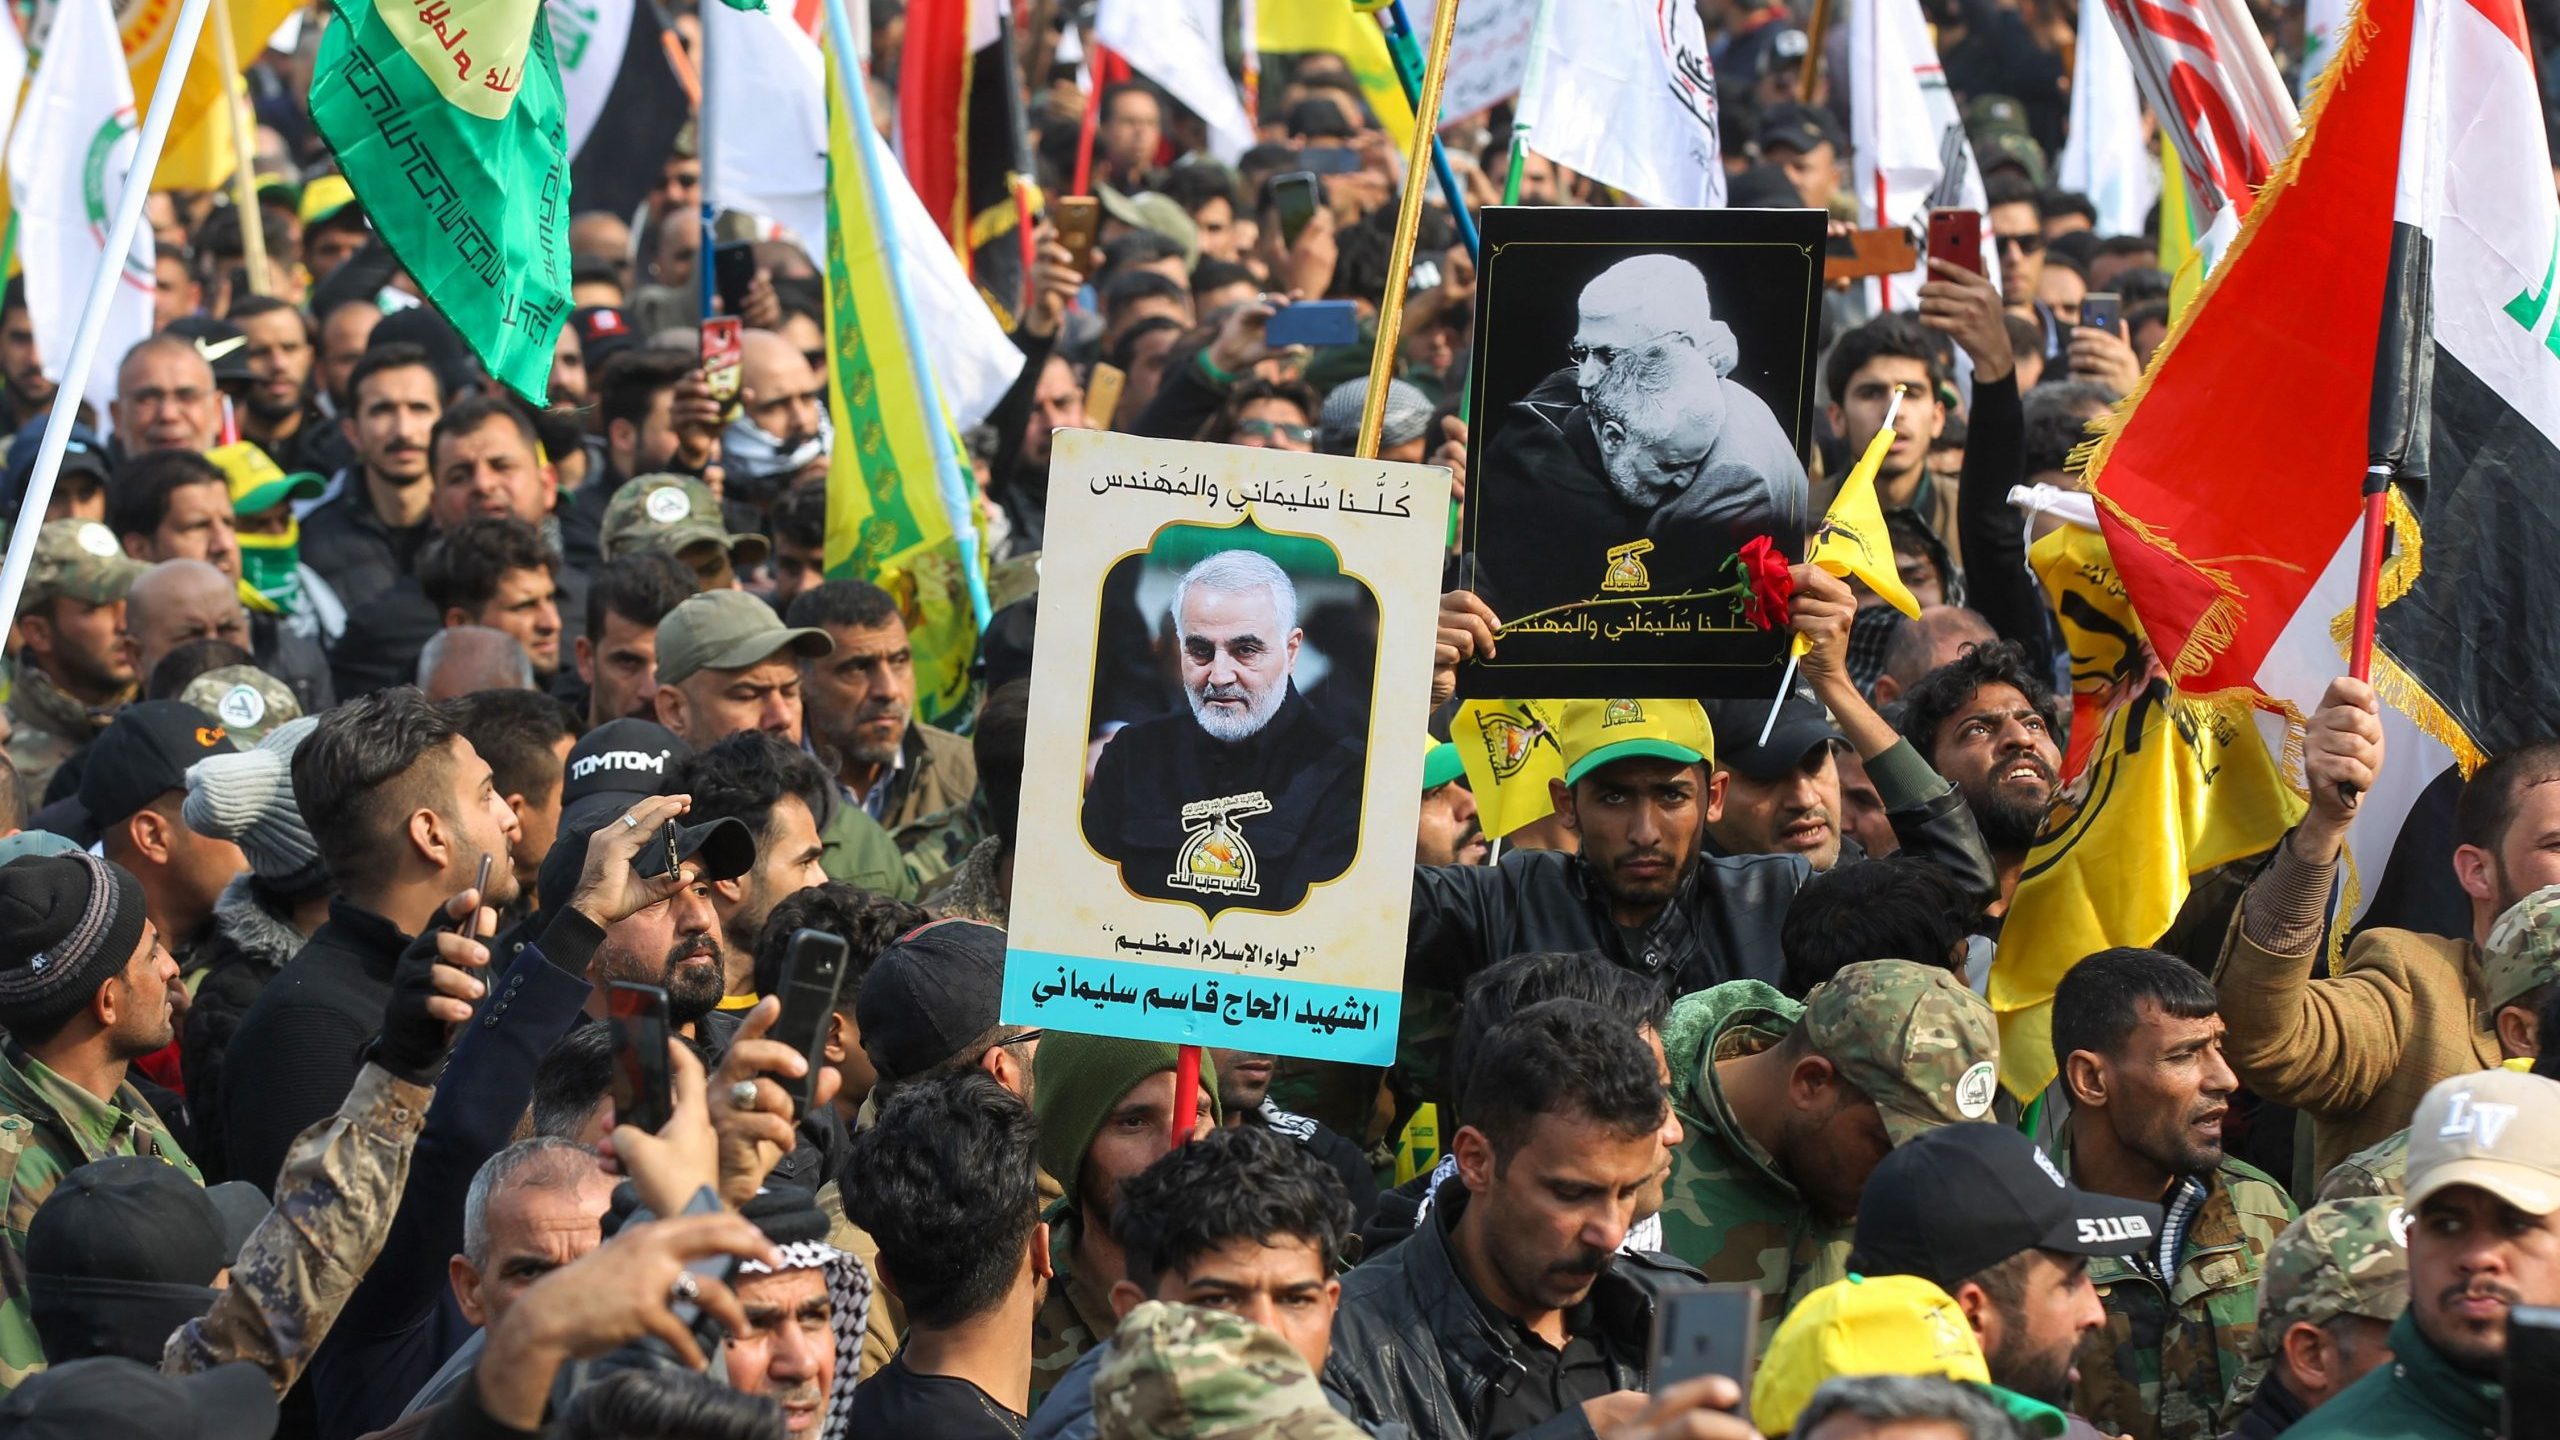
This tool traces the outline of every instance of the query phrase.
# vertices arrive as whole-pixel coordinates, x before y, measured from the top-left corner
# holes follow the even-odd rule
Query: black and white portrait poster
[[[1472,697],[1602,698],[1631,695],[1763,698],[1774,687],[1788,645],[1784,609],[1761,577],[1802,555],[1810,502],[1802,457],[1810,439],[1827,218],[1819,211],[1495,207],[1484,212],[1462,579],[1502,621],[1493,657],[1461,668],[1460,693]]]

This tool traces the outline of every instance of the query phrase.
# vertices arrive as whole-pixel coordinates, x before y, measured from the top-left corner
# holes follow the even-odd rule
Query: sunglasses
[[[2014,246],[2021,255],[2030,256],[2040,253],[2045,245],[2044,237],[2036,232],[1996,236],[1999,246],[2004,250]]]
[[[1315,427],[1306,425],[1289,425],[1263,419],[1245,419],[1236,423],[1235,430],[1238,435],[1267,439],[1288,439],[1310,447],[1315,443],[1317,432]]]

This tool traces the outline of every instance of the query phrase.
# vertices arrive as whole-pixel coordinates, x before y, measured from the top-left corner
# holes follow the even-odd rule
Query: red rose
[[[1739,552],[1749,593],[1745,614],[1751,622],[1764,630],[1781,629],[1788,624],[1793,582],[1790,563],[1768,536],[1759,536],[1746,541]]]

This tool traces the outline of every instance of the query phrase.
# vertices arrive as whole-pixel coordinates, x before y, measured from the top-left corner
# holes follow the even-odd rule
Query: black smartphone
[[[1299,151],[1298,160],[1303,170],[1317,174],[1346,174],[1362,169],[1362,159],[1358,152],[1346,147],[1309,147]]]
[[[1759,1292],[1751,1285],[1686,1286],[1665,1291],[1657,1303],[1650,1353],[1648,1390],[1656,1394],[1668,1386],[1706,1374],[1722,1375],[1734,1380],[1747,1400],[1751,1390]]]
[[[484,852],[480,859],[474,884],[475,906],[461,917],[448,919],[444,929],[470,938],[476,934],[476,918],[479,907],[488,904],[487,889],[494,858],[491,853]]]
[[[670,1034],[667,993],[663,988],[616,980],[608,984],[607,1015],[612,1031],[612,1092],[617,1124],[629,1124],[654,1133],[667,1125],[673,1106],[668,1050]]]
[[[848,954],[846,942],[836,935],[805,927],[794,932],[788,944],[780,990],[782,1011],[767,1037],[792,1046],[808,1061],[807,1073],[796,1081],[774,1077],[793,1098],[795,1118],[806,1113],[814,1102],[816,1085],[825,1062],[824,1045],[830,1022],[838,1002]]]
[[[2505,1423],[2501,1433],[2511,1438],[2550,1433],[2539,1429],[2543,1422],[2530,1417],[2560,1415],[2560,1308],[2540,1306],[2514,1306],[2508,1315],[2504,1367]]]
[[[757,265],[753,241],[736,241],[719,243],[714,249],[715,285],[726,315],[743,316],[747,293],[755,278]]]
[[[1293,247],[1322,202],[1321,183],[1313,172],[1297,171],[1274,176],[1270,184],[1284,243]]]
[[[2118,331],[2122,318],[2122,303],[2119,294],[2105,292],[2090,292],[2083,297],[2079,322],[2082,327],[2105,331],[2112,334]]]

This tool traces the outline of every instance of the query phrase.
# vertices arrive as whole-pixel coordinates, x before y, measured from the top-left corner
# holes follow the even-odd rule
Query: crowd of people
[[[2468,926],[2337,933],[2344,839],[2385,764],[2374,690],[2339,679],[2301,737],[2309,813],[2272,852],[2225,868],[2163,937],[2077,959],[2051,1002],[2052,1086],[2026,1106],[2003,1090],[1986,974],[2064,765],[2069,667],[2009,492],[2067,475],[2084,423],[2128,394],[2169,326],[2156,236],[2099,233],[2089,199],[2053,188],[2073,17],[2047,0],[1944,3],[1930,17],[1987,182],[1993,273],[1936,261],[1913,310],[1870,316],[1846,287],[1824,309],[1813,495],[1900,401],[1876,485],[1916,620],[1815,567],[1792,574],[1802,685],[1774,703],[1647,699],[1634,726],[1561,704],[1552,816],[1489,843],[1446,725],[1457,669],[1496,645],[1500,618],[1462,587],[1442,596],[1396,1064],[1380,1070],[1213,1048],[1189,1094],[1175,1047],[1001,1019],[1052,438],[1070,428],[1342,455],[1356,445],[1403,167],[1344,56],[1265,56],[1256,145],[1220,164],[1197,117],[1142,80],[1094,102],[1098,243],[1076,254],[1040,221],[1022,296],[992,296],[1023,355],[1019,381],[968,441],[996,610],[947,728],[927,722],[912,590],[827,558],[831,421],[823,241],[726,214],[706,236],[690,131],[636,213],[574,216],[575,311],[559,334],[545,409],[499,387],[377,236],[300,108],[308,62],[272,52],[254,65],[259,215],[212,195],[156,194],[157,332],[125,354],[41,509],[24,504],[53,395],[21,281],[0,298],[1,519],[40,531],[10,643],[0,806],[0,1436],[94,1435],[103,1425],[206,1440],[1325,1437],[1594,1440],[2471,1437],[2536,1433],[2501,1407],[2518,1307],[2560,1304],[2559,926],[2560,744],[2497,755],[2462,783],[2444,853]],[[1807,68],[1802,9],[1704,0],[1732,203],[1854,213],[1843,96]],[[1384,411],[1384,456],[1465,469],[1475,267],[1436,191],[1426,207]],[[1618,205],[1609,189],[1508,142],[1509,104],[1446,127],[1468,204]],[[619,1111],[614,984],[665,990],[671,1113],[651,1129]],[[716,397],[697,352],[700,269],[721,242],[752,252],[735,401]],[[1100,677],[1092,764],[1157,701],[1175,624],[1121,595],[1133,669]],[[1050,27],[1022,78],[1041,186],[1066,188],[1085,106]],[[846,979],[813,1049],[774,1037],[795,934],[839,936]],[[1708,1282],[1753,1304],[1706,1373],[1654,1374],[1663,1319]],[[1317,297],[1360,306],[1361,341],[1313,350],[1267,343],[1274,314]],[[895,96],[904,8],[872,0],[874,86]],[[1318,171],[1323,203],[1290,235],[1271,180]],[[2119,298],[2116,324],[2082,323],[2090,293]],[[1657,337],[1589,355],[1640,366]]]

